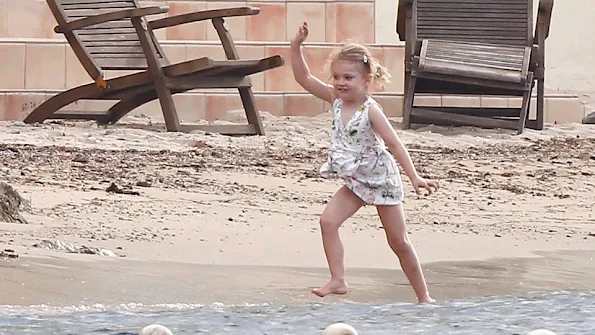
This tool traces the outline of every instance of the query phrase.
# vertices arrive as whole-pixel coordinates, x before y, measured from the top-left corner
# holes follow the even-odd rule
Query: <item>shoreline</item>
[[[22,257],[16,262],[0,262],[0,276],[3,293],[0,306],[27,307],[42,305],[51,308],[98,305],[109,310],[128,304],[138,304],[144,307],[174,305],[204,306],[218,304],[225,306],[240,306],[248,304],[260,304],[294,306],[313,304],[360,303],[366,304],[415,303],[414,295],[401,270],[370,268],[348,268],[349,294],[342,296],[331,296],[321,299],[310,293],[310,289],[328,277],[326,268],[262,266],[220,265],[96,258],[92,260],[83,255],[53,256],[45,257]],[[439,303],[450,300],[521,294],[538,291],[592,291],[595,280],[595,250],[545,252],[537,258],[497,258],[479,261],[425,263],[423,266],[431,293]]]

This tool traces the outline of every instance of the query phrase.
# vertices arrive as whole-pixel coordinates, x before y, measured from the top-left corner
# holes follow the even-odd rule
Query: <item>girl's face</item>
[[[339,60],[332,65],[333,85],[335,95],[345,101],[357,101],[367,94],[368,85],[370,81],[369,77],[362,74],[361,65],[351,61]]]

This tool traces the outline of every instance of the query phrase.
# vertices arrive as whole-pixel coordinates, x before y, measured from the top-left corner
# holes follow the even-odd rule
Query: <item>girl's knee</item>
[[[322,215],[320,218],[320,225],[322,234],[334,234],[338,232],[338,229],[340,225],[340,222],[337,222],[333,217],[329,216]]]
[[[394,252],[398,254],[407,252],[411,250],[411,243],[409,239],[406,235],[402,236],[394,235],[392,235],[387,237],[389,245]]]

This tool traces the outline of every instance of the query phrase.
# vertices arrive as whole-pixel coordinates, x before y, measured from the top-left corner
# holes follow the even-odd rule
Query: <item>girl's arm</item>
[[[416,192],[419,194],[419,188],[422,187],[432,193],[432,188],[437,191],[438,187],[438,184],[432,181],[425,181],[417,172],[410,156],[404,145],[397,135],[394,129],[383,112],[378,105],[372,105],[369,109],[368,113],[371,124],[379,136],[382,137],[390,151],[395,157],[400,166],[402,167],[405,173],[412,182]]]
[[[394,129],[388,120],[385,115],[377,105],[372,105],[369,109],[369,118],[373,127],[378,134],[385,142],[390,151],[394,156],[403,169],[406,175],[411,179],[418,177],[418,175],[410,156],[404,145],[397,135]]]
[[[334,98],[332,94],[332,85],[327,84],[311,74],[304,57],[301,49],[302,47],[302,42],[307,38],[308,32],[307,23],[304,22],[298,31],[295,37],[291,42],[291,64],[294,77],[299,84],[310,93],[319,98],[332,104]]]

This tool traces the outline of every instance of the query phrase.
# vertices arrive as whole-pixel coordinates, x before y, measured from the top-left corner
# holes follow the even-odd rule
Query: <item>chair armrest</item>
[[[396,31],[399,36],[399,41],[406,41],[407,31],[407,13],[411,11],[414,0],[400,0],[397,11]]]
[[[543,38],[546,39],[549,35],[551,20],[552,12],[553,10],[554,0],[540,0],[538,8],[537,18],[536,25],[536,30],[535,28],[536,35],[534,38],[534,43],[536,44],[540,43],[538,42],[539,37],[537,33],[540,29],[543,29],[544,34]]]
[[[198,21],[209,20],[217,18],[221,18],[239,16],[255,15],[260,13],[260,8],[250,7],[237,7],[233,8],[229,8],[210,10],[201,11],[190,13],[177,15],[165,18],[154,20],[149,22],[149,26],[154,30]]]
[[[62,25],[56,26],[54,30],[57,33],[65,33],[80,29],[97,24],[118,20],[127,18],[131,18],[164,13],[168,12],[170,8],[163,6],[153,6],[151,7],[147,7],[121,10],[108,13],[91,16],[81,19],[74,20]]]

